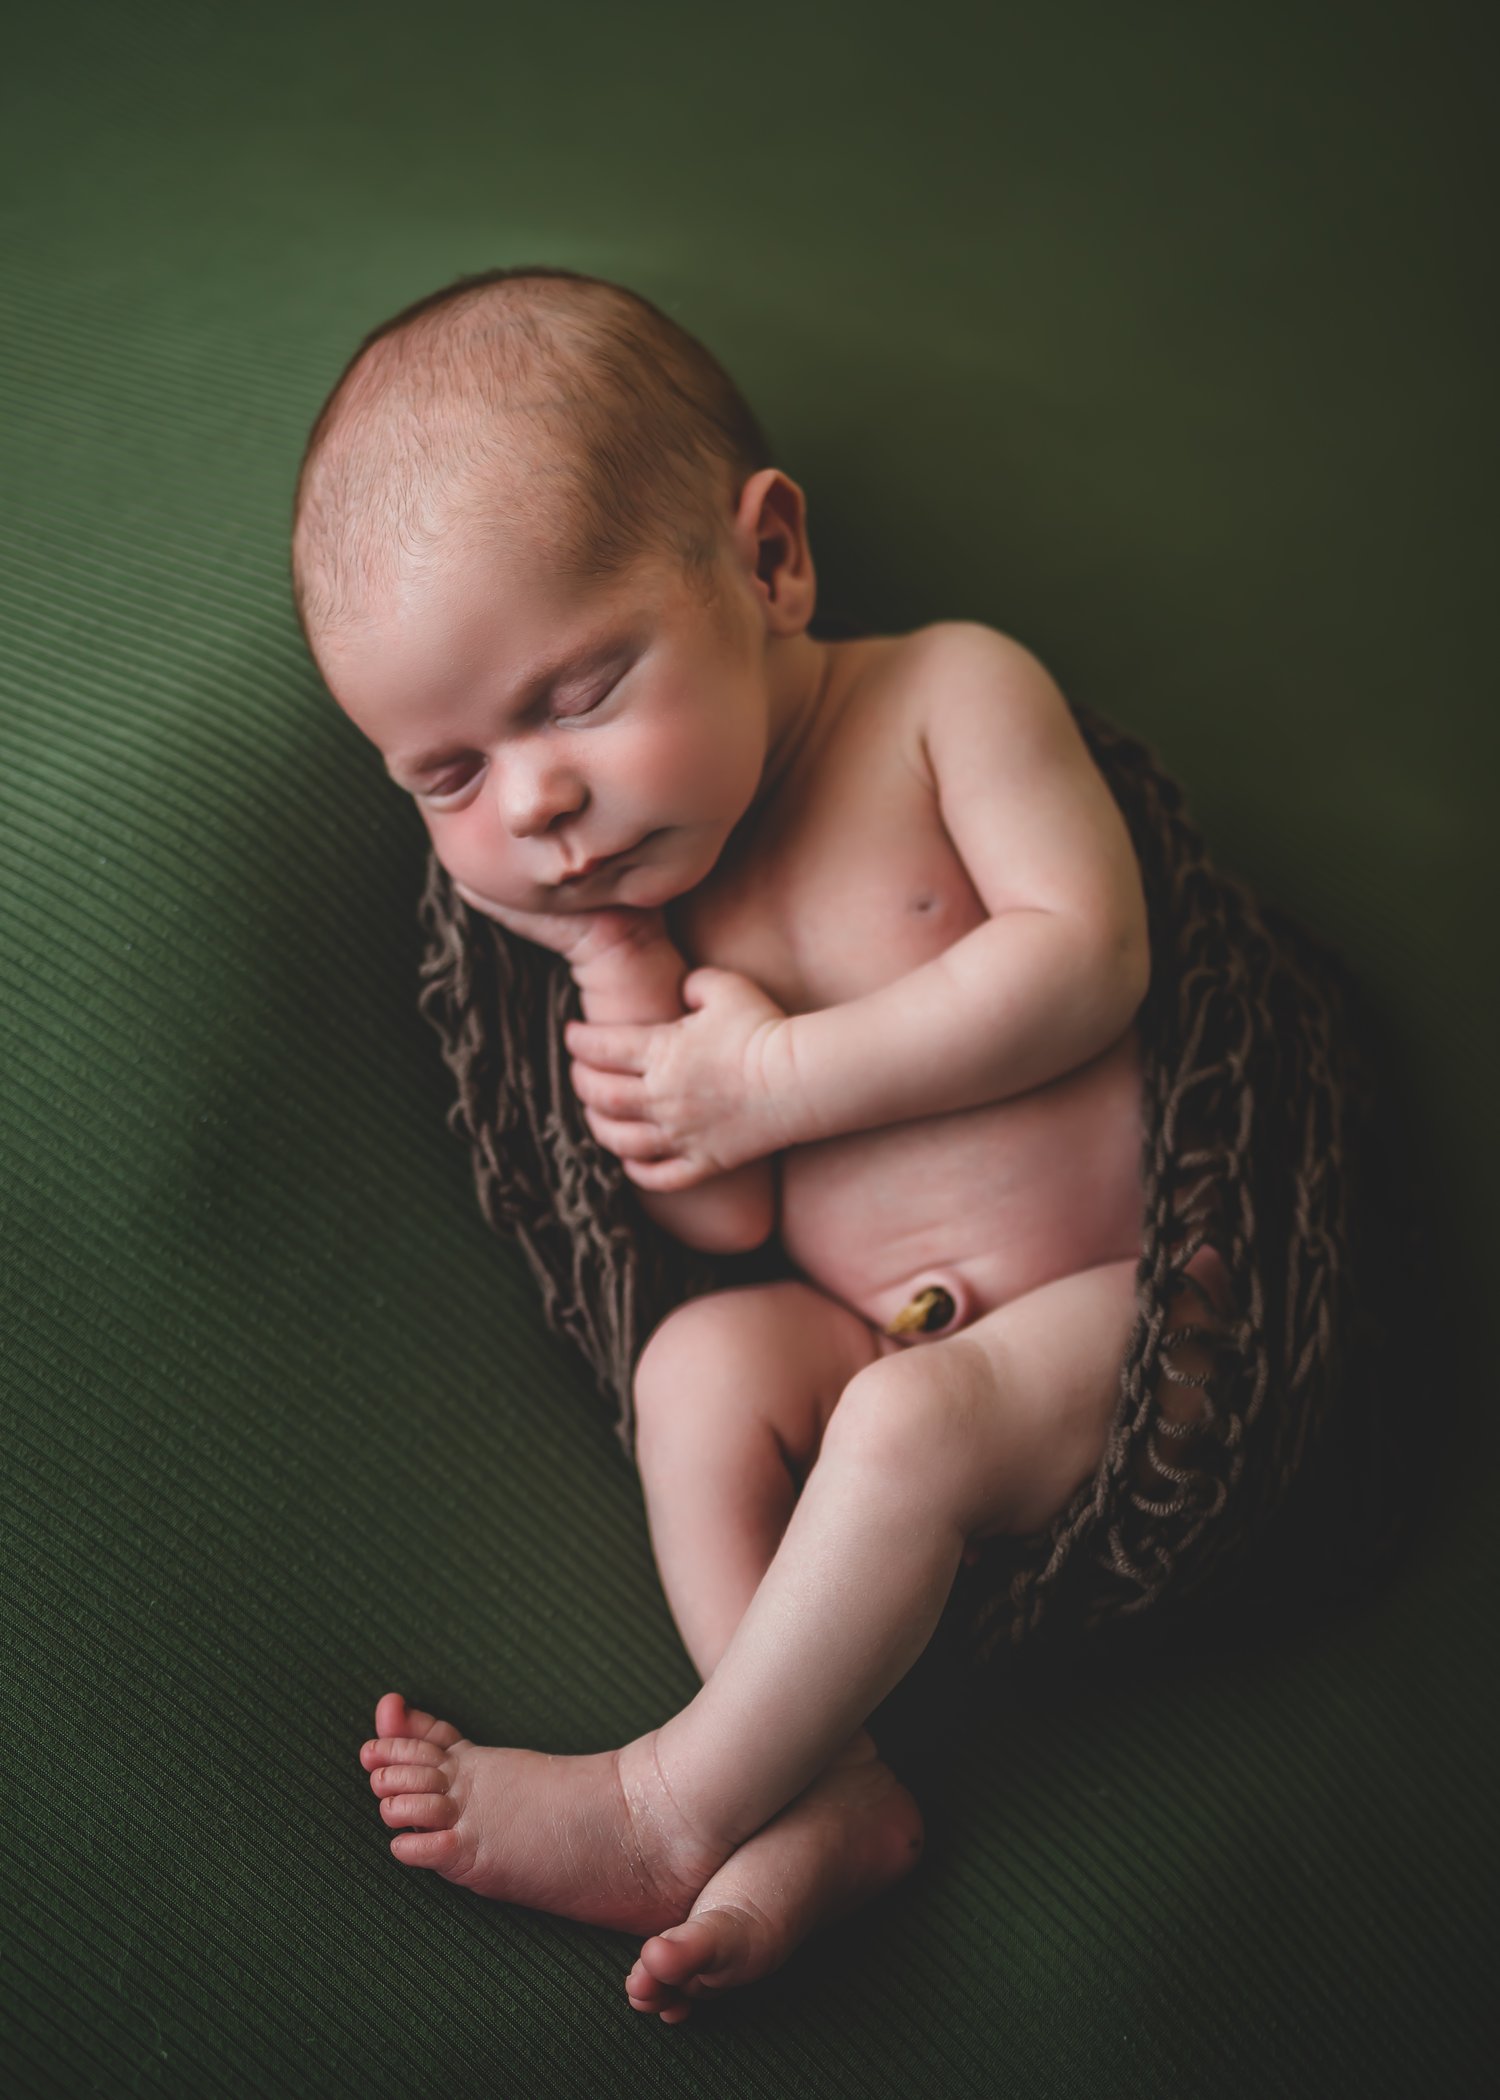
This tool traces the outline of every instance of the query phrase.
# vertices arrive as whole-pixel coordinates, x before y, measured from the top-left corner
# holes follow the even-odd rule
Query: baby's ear
[[[816,576],[806,529],[806,498],[800,486],[778,468],[765,468],[748,478],[741,492],[735,529],[752,563],[765,615],[774,632],[791,635],[806,630],[816,608]]]

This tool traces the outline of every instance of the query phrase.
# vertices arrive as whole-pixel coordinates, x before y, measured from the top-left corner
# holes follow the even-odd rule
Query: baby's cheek
[[[474,811],[436,813],[423,809],[423,821],[437,859],[453,881],[509,907],[535,910],[543,895],[539,885],[527,880],[515,866],[515,854],[499,851],[480,825],[464,825],[460,820]]]

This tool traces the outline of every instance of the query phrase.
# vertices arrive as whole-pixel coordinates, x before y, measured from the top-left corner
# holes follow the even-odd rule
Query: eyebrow
[[[628,654],[639,638],[634,634],[613,633],[547,665],[521,683],[518,703],[506,713],[527,713],[536,702],[561,683],[584,676]],[[387,774],[401,785],[402,776],[413,777],[433,770],[458,756],[468,746],[450,743],[417,753],[389,755],[384,761]]]

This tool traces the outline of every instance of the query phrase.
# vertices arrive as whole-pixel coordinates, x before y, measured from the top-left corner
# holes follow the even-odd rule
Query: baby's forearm
[[[730,1253],[762,1245],[775,1224],[775,1170],[772,1158],[762,1157],[680,1191],[649,1190],[636,1186],[635,1194],[648,1214],[681,1242],[702,1251]],[[586,1022],[651,1024],[681,1020],[686,1010],[679,991],[689,966],[671,942],[663,937],[631,948],[617,948],[591,965],[581,965],[574,972]]]
[[[1150,962],[1143,939],[1112,938],[1054,912],[1017,910],[990,918],[932,960],[872,993],[837,1006],[791,1017],[781,1040],[778,1094],[785,1097],[793,1142],[801,1143],[996,1102],[1046,1083],[1104,1051],[1124,1033],[1145,994]]]

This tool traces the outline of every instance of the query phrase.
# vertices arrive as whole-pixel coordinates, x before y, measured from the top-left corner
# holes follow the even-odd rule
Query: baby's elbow
[[[730,1243],[719,1251],[734,1253],[753,1251],[765,1245],[774,1233],[777,1213],[776,1180],[770,1159],[753,1162],[751,1168],[738,1170],[746,1176],[746,1188],[736,1192],[739,1199],[728,1213],[728,1231]]]
[[[768,1212],[763,1215],[759,1213],[752,1214],[744,1220],[739,1231],[735,1233],[730,1244],[721,1251],[732,1253],[749,1253],[764,1246],[772,1236],[775,1218]]]
[[[775,1182],[767,1159],[682,1191],[667,1193],[636,1188],[635,1193],[646,1213],[684,1244],[703,1253],[729,1255],[753,1251],[771,1238],[776,1222]]]
[[[771,1223],[758,1212],[742,1205],[701,1212],[686,1220],[679,1215],[675,1222],[678,1236],[698,1252],[727,1256],[750,1252],[764,1245],[771,1233]]]
[[[1104,1026],[1110,1042],[1131,1025],[1147,995],[1151,972],[1150,942],[1144,916],[1137,920],[1116,921],[1110,925],[1093,957],[1097,983],[1106,989]]]
[[[1120,938],[1118,951],[1123,1000],[1127,1024],[1134,1019],[1145,999],[1149,988],[1151,975],[1151,956],[1148,927],[1143,919],[1125,929]]]

